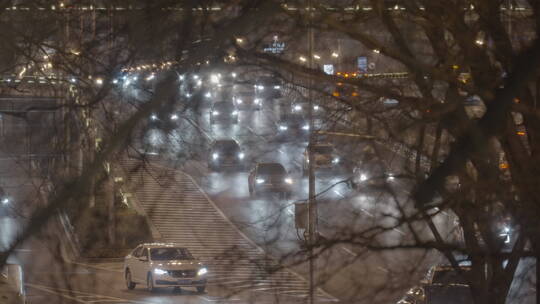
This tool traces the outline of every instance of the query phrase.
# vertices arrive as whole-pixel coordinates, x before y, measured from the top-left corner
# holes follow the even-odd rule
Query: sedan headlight
[[[178,119],[178,115],[176,114],[172,114],[170,118],[172,119],[170,120],[177,120]]]
[[[213,95],[209,92],[208,91],[205,95],[206,98],[211,98],[212,96]]]
[[[317,111],[321,108],[317,105],[314,105],[313,109],[316,111]]]
[[[243,100],[241,99],[236,99],[236,101],[238,104],[242,104],[243,102]]]
[[[238,111],[234,111],[230,114],[233,116],[234,116],[238,115]]]
[[[360,173],[360,181],[366,181],[368,179],[367,175],[362,173],[361,175]]]
[[[10,199],[6,197],[3,197],[1,201],[3,205],[6,205],[10,203]]]
[[[292,178],[288,177],[284,179],[285,183],[290,184],[294,183],[293,182]]]
[[[304,130],[309,130],[310,128],[310,126],[309,125],[305,125],[301,128]]]
[[[284,131],[288,129],[288,127],[284,125],[280,125],[279,128],[279,130]]]
[[[153,114],[153,116],[152,114],[150,118],[152,119],[150,120],[157,120],[158,119],[157,115]]]
[[[261,103],[261,99],[259,98],[255,98],[254,101],[255,104],[260,104]]]
[[[261,184],[265,182],[265,180],[260,178],[257,178],[256,181],[257,184]]]
[[[168,271],[162,269],[156,268],[154,270],[154,274],[159,275],[163,275],[168,273]]]
[[[259,85],[258,84],[257,89],[262,90],[264,90],[265,87],[263,85]]]
[[[333,157],[332,163],[334,164],[338,164],[340,161],[339,157],[335,157],[334,159]]]
[[[395,178],[394,174],[390,173],[388,174],[387,175],[387,180],[389,181],[393,181]]]
[[[281,87],[278,85],[276,85],[272,88],[276,89],[280,89]]]
[[[295,105],[294,108],[295,111],[299,111],[303,108],[299,105]]]
[[[203,268],[199,269],[199,270],[197,274],[199,276],[205,275],[208,271],[207,268]]]
[[[213,153],[212,156],[213,160],[215,160],[219,158],[219,154],[217,153]]]
[[[238,154],[238,158],[242,160],[243,158],[244,160],[245,154],[242,152],[241,152]]]
[[[212,115],[215,116],[219,115],[219,112],[218,111],[214,111],[213,110]]]

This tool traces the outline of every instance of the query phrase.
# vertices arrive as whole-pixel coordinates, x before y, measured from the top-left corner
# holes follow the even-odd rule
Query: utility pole
[[[314,168],[313,164],[314,160],[312,148],[314,144],[315,137],[313,115],[313,78],[308,74],[308,100],[309,130],[308,153],[308,182],[309,186],[308,193],[308,238],[309,260],[309,304],[314,304],[315,284],[315,280],[314,276],[315,268],[314,246],[316,242],[317,226],[317,206],[315,198],[315,183]],[[314,67],[313,56],[314,31],[313,30],[313,18],[314,8],[311,0],[307,0],[308,16],[308,66],[311,71]]]

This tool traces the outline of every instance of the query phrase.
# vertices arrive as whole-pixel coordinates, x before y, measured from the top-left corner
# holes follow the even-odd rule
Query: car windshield
[[[463,276],[459,274],[453,269],[448,269],[446,270],[438,270],[434,272],[433,280],[432,284],[439,284],[443,285],[454,284],[468,285],[467,282]],[[465,273],[468,269],[462,269]]]
[[[315,146],[312,148],[312,152],[318,154],[332,154],[332,146],[328,146],[324,145],[326,146]]]
[[[258,174],[263,175],[282,175],[286,173],[285,170],[281,164],[260,164],[258,168]]]
[[[282,118],[283,123],[284,122],[291,122],[298,123],[305,122],[305,120],[302,115],[287,115]]]
[[[222,141],[216,141],[214,148],[216,150],[230,152],[235,152],[239,151],[239,147],[237,143],[235,141],[231,140],[224,140]]]
[[[257,81],[258,84],[267,85],[279,85],[280,83],[279,79],[269,76],[265,76],[267,77],[260,77]]]
[[[234,107],[234,105],[228,102],[219,102],[215,104],[214,105],[213,110],[216,111],[231,112],[235,110]]]
[[[194,259],[190,252],[185,248],[174,248],[168,247],[166,248],[151,248],[150,251],[151,259],[155,261],[164,260],[190,260]]]

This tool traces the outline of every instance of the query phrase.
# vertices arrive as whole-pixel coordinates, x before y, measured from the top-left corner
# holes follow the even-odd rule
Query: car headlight
[[[206,98],[211,98],[212,96],[210,92],[207,92],[205,95]]]
[[[260,104],[261,100],[260,98],[255,98],[254,101],[255,104]]]
[[[244,159],[245,155],[243,152],[241,152],[238,154],[238,158],[240,159]]]
[[[368,179],[366,174],[360,174],[360,181],[366,181]]]
[[[3,205],[6,205],[10,203],[10,199],[6,197],[3,197],[1,201]]]
[[[333,157],[332,163],[335,164],[339,163],[340,161],[339,157],[335,157],[334,159]]]
[[[390,172],[387,176],[387,180],[391,181],[395,179],[395,176],[391,173]]]
[[[261,184],[265,182],[265,180],[260,178],[257,178],[256,181],[257,184]]]
[[[243,102],[243,100],[241,99],[236,99],[236,101],[238,104],[242,104]]]
[[[208,271],[207,268],[203,268],[199,269],[199,270],[197,274],[199,276],[205,275]]]
[[[200,80],[197,81],[197,86],[201,86],[202,85],[202,81]]]
[[[294,183],[293,182],[293,180],[289,177],[288,177],[284,179],[285,183],[290,184]]]
[[[272,88],[276,89],[280,89],[281,87],[278,85],[276,85]]]
[[[284,125],[280,125],[279,127],[280,128],[278,129],[283,131],[288,129],[288,127]]]
[[[299,105],[295,105],[294,108],[295,111],[299,111],[303,108]]]
[[[301,128],[304,130],[309,130],[310,129],[309,125],[305,125]]]
[[[238,115],[238,111],[234,111],[230,114],[234,116]]]
[[[218,111],[214,111],[213,110],[212,115],[215,116],[219,115],[219,112]]]
[[[168,271],[162,269],[156,268],[154,270],[154,274],[159,275],[163,275],[168,273]]]
[[[153,114],[153,116],[152,114],[150,118],[152,119],[150,120],[157,120],[158,116],[157,118],[157,115]]]
[[[174,115],[171,115],[170,119],[171,117],[171,120],[177,120],[178,119],[178,115],[176,114],[172,114]]]
[[[262,85],[258,85],[257,88],[257,89],[261,90],[264,90],[264,86]]]
[[[316,111],[317,111],[321,108],[317,105],[316,105],[312,108]]]
[[[219,158],[219,154],[217,153],[213,153],[212,156],[213,160],[215,160]]]
[[[219,79],[217,75],[211,75],[211,81],[212,83],[216,83],[216,85],[219,81]]]

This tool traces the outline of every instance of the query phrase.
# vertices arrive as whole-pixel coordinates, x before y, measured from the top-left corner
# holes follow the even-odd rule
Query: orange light
[[[508,169],[509,167],[508,163],[503,163],[499,165],[500,169]]]
[[[459,68],[459,66],[458,65],[454,65],[451,67],[455,70]]]
[[[526,135],[526,132],[522,131],[518,131],[517,134],[518,135],[522,136]]]
[[[341,95],[336,91],[334,91],[332,95],[335,97],[339,97]]]
[[[337,72],[336,76],[337,74],[339,77],[342,73],[341,72]]]
[[[358,96],[358,93],[356,92],[352,92],[352,94],[350,95],[354,96]]]
[[[357,76],[357,73],[353,73],[352,76],[355,77]]]
[[[427,109],[426,112],[429,113],[431,112],[431,109]]]
[[[520,99],[519,98],[515,98],[512,100],[516,103],[519,103],[520,101]]]
[[[348,72],[347,74],[346,72],[344,75],[345,78],[348,78],[349,76]]]

